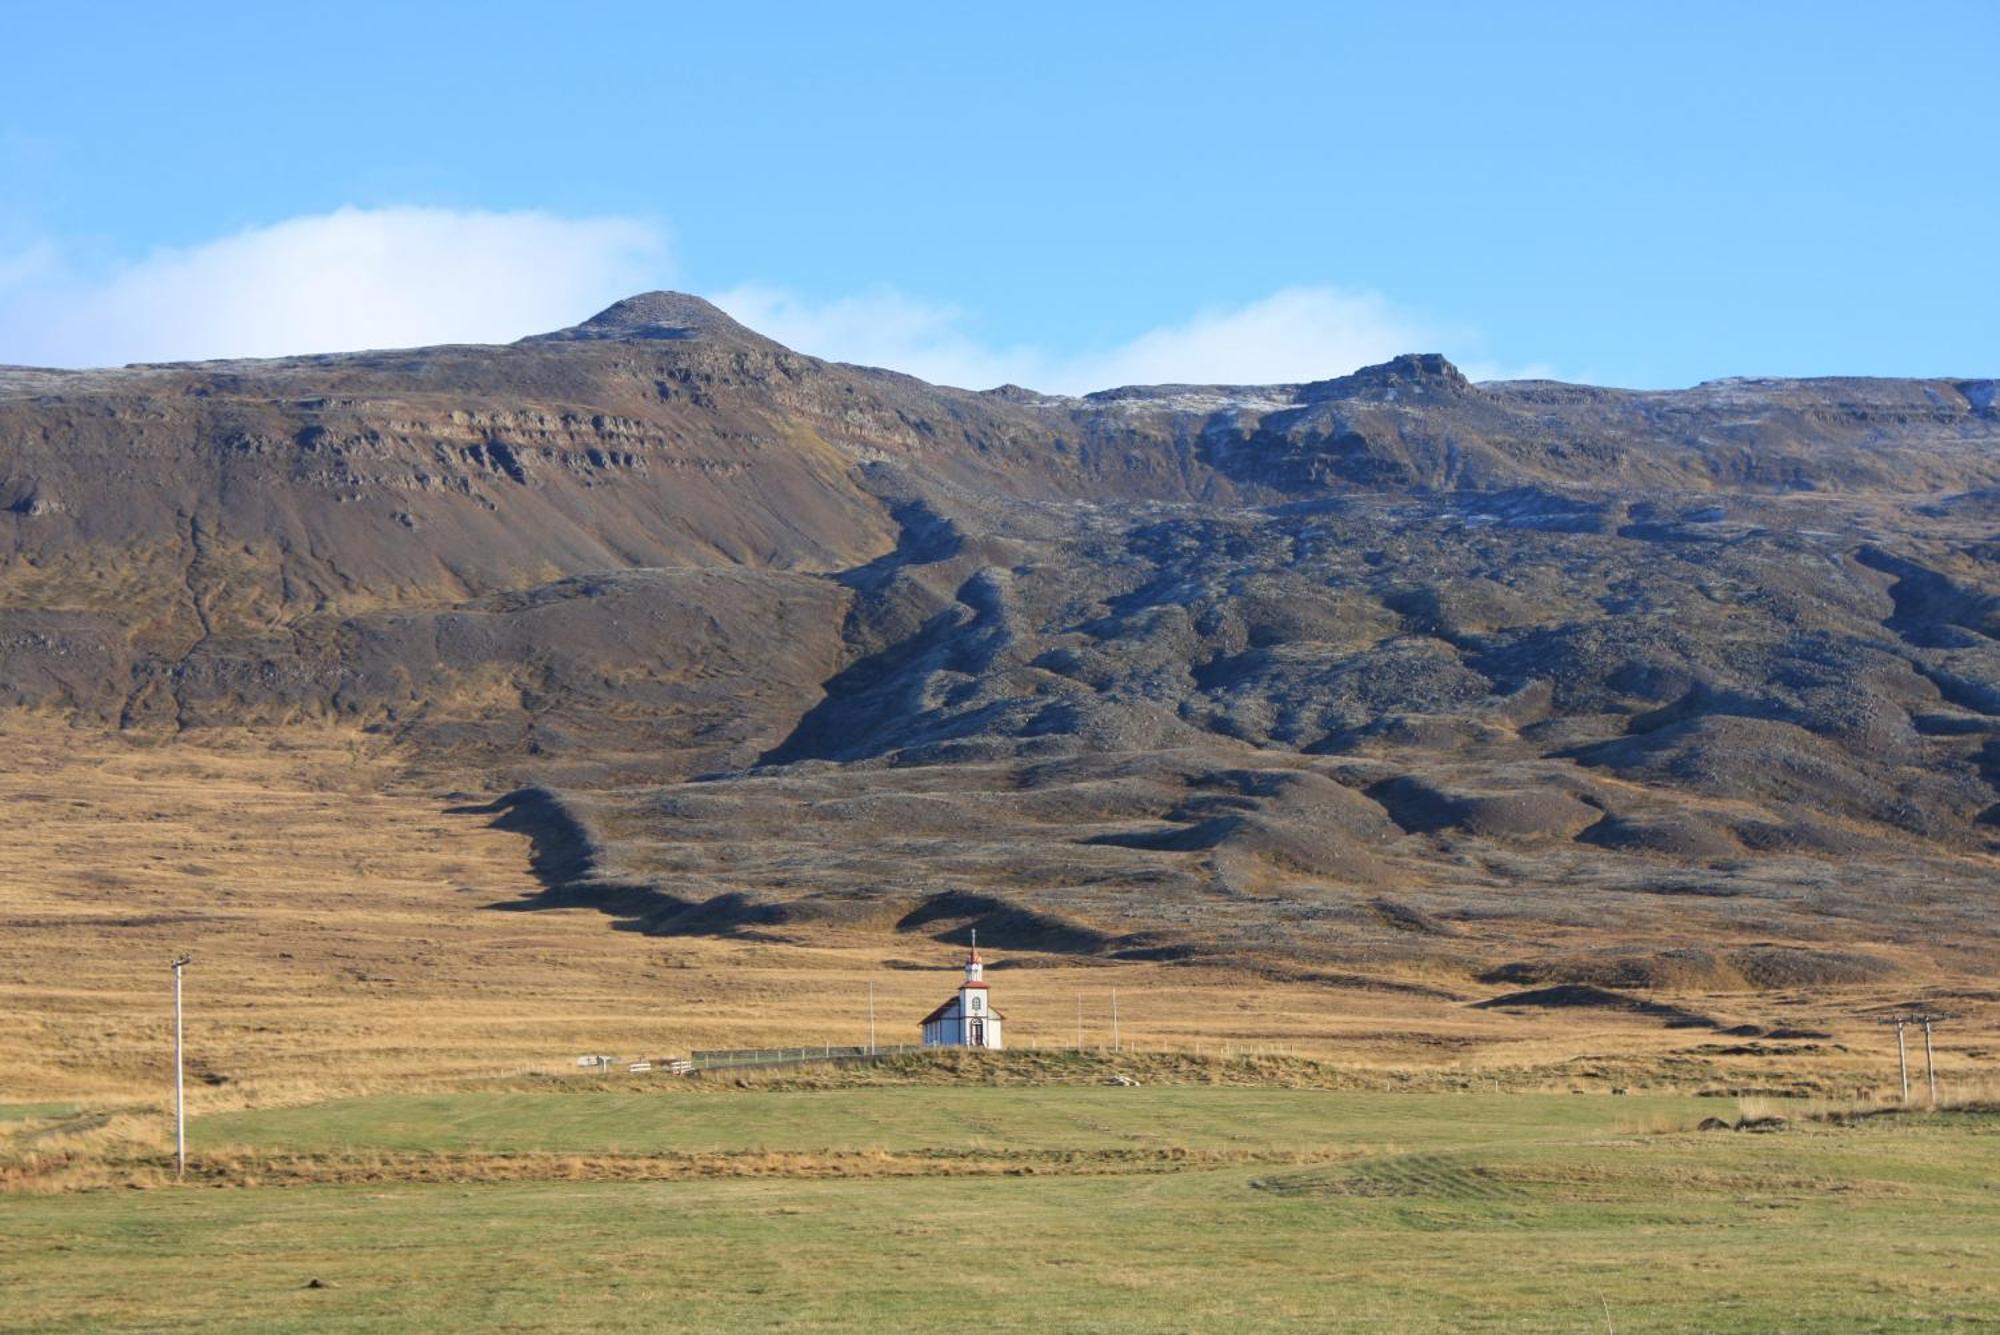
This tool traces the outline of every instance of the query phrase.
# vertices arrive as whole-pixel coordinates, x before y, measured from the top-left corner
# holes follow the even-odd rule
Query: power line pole
[[[875,990],[875,983],[871,980],[868,985],[869,1044],[869,1052],[871,1056],[876,1052]]]
[[[1115,1052],[1121,1050],[1119,1031],[1119,1024],[1117,992],[1114,986],[1111,990],[1111,1013],[1113,1042],[1112,1047]]]
[[[1945,1013],[1915,1012],[1884,1017],[1879,1023],[1894,1025],[1896,1030],[1902,1100],[1905,1105],[1910,1102],[1910,1085],[1906,1033],[1907,1026],[1918,1025],[1923,1029],[1927,1084],[1930,1107],[1936,1108],[1938,1096],[1933,1037],[1933,1028],[1935,1024],[1957,1017]]]
[[[1900,1018],[1895,1021],[1898,1048],[1900,1077],[1901,1081],[1901,1098],[1904,1103],[1908,1102],[1910,1097],[1909,1080],[1904,1021]]]
[[[185,1105],[182,985],[183,970],[191,961],[191,955],[180,955],[171,961],[174,983],[174,1039],[176,1150],[177,1177],[184,1177],[186,1164]]]
[[[1083,1031],[1083,1011],[1080,994],[1076,998],[1076,1047],[1080,1051],[1084,1048]]]

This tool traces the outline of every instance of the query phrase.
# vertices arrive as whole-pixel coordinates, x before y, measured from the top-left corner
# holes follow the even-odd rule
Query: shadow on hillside
[[[530,840],[529,868],[542,890],[522,899],[487,904],[488,909],[511,912],[591,908],[618,919],[616,929],[659,934],[693,934],[700,931],[668,926],[698,906],[645,883],[604,878],[597,875],[601,851],[583,823],[556,793],[536,785],[513,790],[490,803],[448,807],[446,815],[492,815],[489,827],[525,836]]]
[[[699,898],[677,896],[645,882],[602,876],[600,847],[581,818],[552,790],[530,785],[489,802],[446,807],[446,815],[491,816],[490,827],[529,838],[529,868],[542,889],[526,897],[485,905],[495,911],[522,912],[585,908],[613,917],[615,929],[661,936],[700,936],[778,939],[768,928],[844,925],[841,914],[850,901],[759,901],[734,890]],[[1102,956],[1115,959],[1179,959],[1193,951],[1145,932],[1116,938],[1062,915],[1037,911],[990,896],[958,890],[913,897],[892,908],[896,933],[920,933],[945,944],[965,945],[976,930],[984,944],[1003,950]]]
[[[907,703],[895,688],[899,675],[914,664],[945,658],[968,628],[956,611],[946,607],[927,616],[916,630],[869,653],[823,683],[823,698],[803,714],[786,737],[759,757],[758,765],[778,765],[806,759],[838,759],[857,749],[868,750],[907,713]],[[890,514],[899,526],[898,544],[891,552],[833,577],[856,596],[843,633],[849,643],[864,643],[874,638],[866,623],[884,604],[895,600],[898,577],[914,568],[944,564],[959,555],[966,540],[957,525],[921,500],[903,499],[890,502]]]

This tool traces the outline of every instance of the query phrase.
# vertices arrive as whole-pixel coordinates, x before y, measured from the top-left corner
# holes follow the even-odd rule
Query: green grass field
[[[1728,1108],[1710,1100],[1549,1096],[1356,1094],[1262,1089],[939,1086],[790,1092],[474,1094],[366,1099],[209,1118],[196,1124],[196,1153],[272,1150],[636,1154],[873,1149],[940,1154],[1014,1148],[1147,1151],[1132,1168],[973,1177],[728,1177],[687,1180],[233,1187],[0,1198],[0,1327],[22,1330],[190,1327],[230,1329],[820,1329],[879,1326],[1056,1330],[1309,1328],[1559,1330],[1872,1330],[2000,1322],[2000,1122],[1975,1115],[1885,1117],[1845,1126],[1798,1122],[1774,1134],[1650,1130]],[[1174,1165],[1174,1148],[1266,1152],[1271,1162]]]
[[[310,1152],[360,1148],[408,1151],[610,1153],[863,1150],[1122,1149],[1296,1149],[1393,1143],[1415,1147],[1499,1141],[1564,1139],[1646,1127],[1663,1118],[1691,1121],[1718,1108],[1714,1101],[1684,1097],[1446,1094],[1389,1095],[1292,1089],[1174,1087],[1039,1087],[915,1086],[771,1092],[485,1093],[377,1097],[207,1118],[193,1127],[195,1147],[253,1146]]]

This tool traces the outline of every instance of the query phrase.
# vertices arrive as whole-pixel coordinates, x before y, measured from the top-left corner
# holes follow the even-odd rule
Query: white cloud
[[[1181,323],[1157,328],[1111,348],[1066,355],[1031,346],[991,346],[969,332],[963,311],[888,292],[815,303],[778,289],[752,285],[716,295],[713,300],[746,325],[801,351],[833,359],[889,367],[939,383],[982,389],[1010,381],[1044,391],[1079,393],[1131,384],[1184,383],[1283,383],[1331,378],[1408,351],[1442,351],[1465,360],[1466,373],[1479,380],[1546,373],[1546,368],[1504,369],[1481,357],[1481,340],[1475,330],[1430,320],[1402,310],[1380,296],[1321,286],[1288,288],[1240,307],[1212,309]]]
[[[1563,378],[1553,364],[1541,361],[1526,363],[1499,363],[1482,359],[1459,361],[1460,370],[1473,382],[1520,380],[1554,380]],[[1597,383],[1586,379],[1578,383]]]
[[[1113,385],[1174,382],[1258,384],[1326,379],[1404,352],[1433,350],[1463,337],[1397,310],[1378,295],[1347,293],[1328,287],[1290,288],[1239,308],[1207,311],[1186,322],[1152,331],[1077,368],[1099,388]]]
[[[106,274],[84,276],[68,269],[46,244],[0,259],[0,363],[79,366],[508,340],[574,323],[624,295],[662,284],[667,248],[660,228],[628,218],[567,219],[536,212],[487,212],[401,207],[341,210],[251,229],[212,242],[154,253]]]
[[[812,302],[777,288],[752,283],[710,297],[739,322],[795,350],[828,359],[897,370],[937,383],[985,388],[1008,382],[1033,383],[1047,368],[1049,358],[1032,347],[995,348],[979,341],[965,330],[966,315],[957,307],[927,303],[890,291]]]
[[[39,242],[13,254],[0,254],[0,296],[4,296],[10,289],[27,287],[34,284],[52,282],[60,272],[58,252],[54,246],[46,242]]]

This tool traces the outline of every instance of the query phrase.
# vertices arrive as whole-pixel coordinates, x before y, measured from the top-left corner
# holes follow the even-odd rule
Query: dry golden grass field
[[[187,980],[192,1105],[197,1113],[371,1091],[438,1089],[471,1079],[573,1071],[577,1053],[656,1058],[699,1048],[866,1042],[871,983],[881,1043],[911,1042],[917,1019],[952,988],[958,950],[922,934],[864,933],[646,937],[591,909],[508,911],[535,893],[525,839],[460,810],[490,797],[411,770],[379,739],[334,729],[218,730],[166,738],[92,731],[15,715],[0,726],[9,761],[0,779],[0,1003],[13,1022],[0,1030],[0,1091],[7,1100],[83,1102],[160,1110],[169,1087],[169,957],[194,952]],[[1939,1065],[1950,1079],[1990,1068],[1995,993],[1902,985],[1672,998],[1719,1021],[1816,1034],[1807,1040],[1747,1040],[1611,1010],[1475,1010],[1470,1003],[1508,989],[1413,978],[1407,990],[1268,979],[1240,969],[1002,953],[991,974],[1014,1048],[1074,1046],[1109,1044],[1111,991],[1118,990],[1121,1041],[1130,1048],[1313,1056],[1363,1083],[1815,1090],[1848,1093],[1893,1077],[1893,1042],[1868,1011],[1927,999],[1967,1017],[1940,1031]]]

